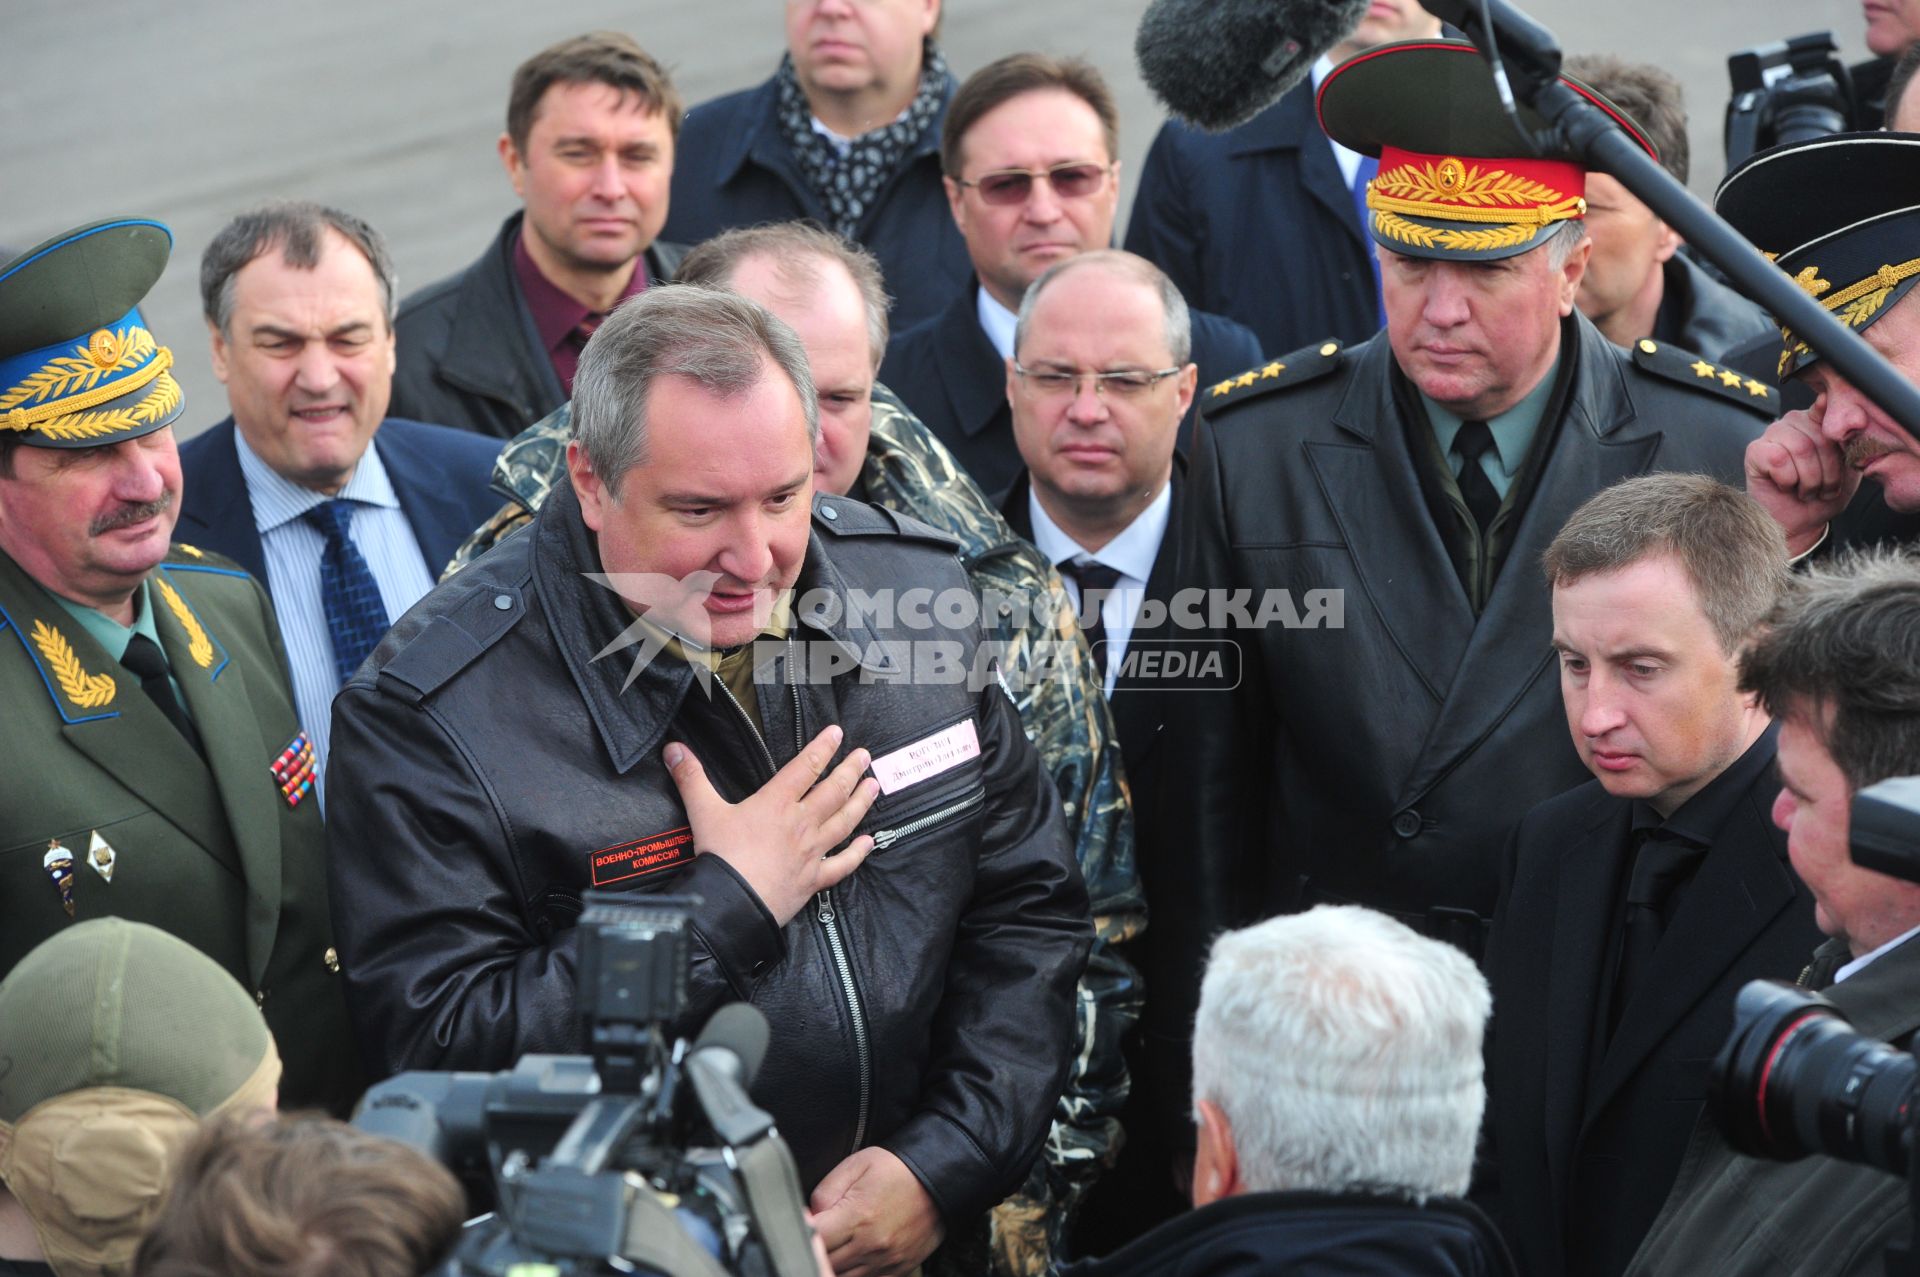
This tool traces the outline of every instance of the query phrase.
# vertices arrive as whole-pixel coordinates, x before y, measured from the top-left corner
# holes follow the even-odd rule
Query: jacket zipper
[[[858,1083],[858,1106],[852,1147],[855,1151],[863,1146],[870,1105],[871,1087],[871,1059],[869,1035],[862,1004],[846,953],[831,895],[831,888],[817,893],[817,913],[850,1015],[855,1041]],[[805,747],[798,682],[791,676],[795,666],[794,641],[790,632],[787,636],[788,681],[793,701],[796,754]],[[771,752],[758,728],[723,680],[719,680],[723,692],[761,748],[771,771],[777,771]]]
[[[911,837],[930,827],[984,803],[986,795],[984,787],[957,802],[895,828],[877,831],[874,835],[877,850],[886,849],[895,843]]]

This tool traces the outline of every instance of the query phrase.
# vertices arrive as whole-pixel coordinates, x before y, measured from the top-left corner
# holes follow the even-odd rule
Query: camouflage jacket
[[[1084,1193],[1116,1157],[1122,1140],[1117,1115],[1130,1085],[1120,1043],[1139,1017],[1142,993],[1138,975],[1116,948],[1141,934],[1147,917],[1135,865],[1130,799],[1113,722],[1057,573],[1044,556],[1017,536],[950,454],[890,390],[875,386],[870,440],[861,477],[867,499],[918,519],[959,540],[962,565],[984,603],[981,620],[988,641],[1002,644],[1009,693],[1059,792],[1095,917],[1096,941],[1080,984],[1077,1053],[1043,1153],[1022,1190],[995,1210],[992,1222],[993,1271],[1003,1277],[1040,1277],[1049,1270],[1061,1235]],[[571,410],[565,405],[509,442],[495,465],[493,486],[509,500],[459,548],[444,575],[450,575],[529,522],[553,486],[563,480]]]

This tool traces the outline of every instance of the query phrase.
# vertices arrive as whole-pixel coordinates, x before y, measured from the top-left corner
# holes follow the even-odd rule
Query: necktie
[[[192,722],[169,682],[169,667],[162,649],[152,640],[140,633],[134,633],[121,659],[121,664],[140,679],[142,690],[195,750],[204,757],[204,747]]]
[[[1611,1006],[1610,1029],[1617,1026],[1623,1011],[1643,985],[1667,923],[1676,889],[1692,875],[1706,849],[1667,835],[1656,828],[1645,831],[1635,853],[1625,901],[1621,953]]]
[[[321,561],[321,596],[339,681],[344,684],[377,644],[389,626],[387,616],[377,583],[349,533],[355,503],[346,499],[335,499],[309,509],[301,516],[327,539]]]
[[[1454,438],[1452,450],[1462,461],[1459,477],[1459,488],[1466,505],[1478,524],[1482,533],[1486,532],[1501,504],[1501,497],[1486,474],[1480,459],[1495,444],[1490,429],[1484,421],[1465,421]]]
[[[1082,630],[1096,664],[1100,683],[1104,686],[1109,653],[1100,646],[1105,640],[1103,608],[1094,604],[1102,602],[1089,596],[1094,593],[1107,594],[1115,588],[1121,575],[1116,568],[1091,560],[1070,560],[1059,565],[1059,570],[1078,583],[1081,598],[1080,615],[1083,619]]]

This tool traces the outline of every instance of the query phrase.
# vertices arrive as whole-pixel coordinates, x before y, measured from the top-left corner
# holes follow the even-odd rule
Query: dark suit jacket
[[[504,442],[467,432],[388,417],[375,432],[374,442],[432,576],[437,579],[462,541],[497,508],[501,497],[489,487],[492,466]],[[264,585],[268,581],[265,558],[234,441],[235,427],[230,417],[180,446],[184,488],[177,538],[234,559]]]
[[[974,480],[996,501],[1001,501],[1024,468],[1013,437],[1010,408],[1005,395],[1005,364],[978,322],[976,280],[960,291],[936,318],[894,336],[878,378],[891,388],[955,455]],[[1197,364],[1201,386],[1256,365],[1261,359],[1258,340],[1243,325],[1196,309],[1192,313],[1192,360]],[[1180,442],[1183,449],[1189,439],[1198,404],[1181,425]]]
[[[1243,126],[1215,135],[1172,120],[1163,126],[1146,157],[1124,247],[1160,265],[1191,304],[1250,326],[1267,353],[1288,352],[1331,337],[1350,344],[1365,339],[1380,327],[1372,247],[1363,230],[1351,192],[1315,116],[1312,84],[1302,83]]]
[[[1626,1008],[1610,1043],[1596,1059],[1596,1021],[1607,1014],[1622,895],[1631,869],[1631,801],[1608,795],[1597,779],[1541,804],[1524,818],[1511,843],[1488,963],[1496,1013],[1491,1042],[1488,1126],[1497,1158],[1498,1188],[1490,1203],[1524,1272],[1602,1275],[1619,1274],[1660,1210],[1705,1097],[1707,1065],[1731,1031],[1733,997],[1749,979],[1793,979],[1818,939],[1810,895],[1790,871],[1784,834],[1769,819],[1779,785],[1773,764],[1775,727],[1736,766],[1753,770],[1686,890],[1653,961],[1643,993]]]

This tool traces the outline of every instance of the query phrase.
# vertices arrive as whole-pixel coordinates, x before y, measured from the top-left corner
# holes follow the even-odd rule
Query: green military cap
[[[1715,196],[1715,209],[1842,323],[1858,331],[1870,327],[1920,281],[1920,134],[1877,132],[1833,134],[1756,153],[1724,179]],[[1784,327],[1778,374],[1783,381],[1819,358],[1798,335]]]
[[[1585,166],[1569,154],[1538,155],[1500,102],[1489,66],[1475,46],[1458,40],[1428,39],[1384,44],[1345,61],[1324,77],[1316,104],[1323,130],[1336,142],[1379,161],[1378,175],[1368,183],[1368,232],[1379,245],[1402,255],[1447,260],[1497,260],[1530,251],[1585,215]],[[1657,158],[1654,148],[1632,119],[1593,89],[1563,75],[1559,80],[1613,118],[1635,143]],[[1537,133],[1546,123],[1531,107],[1517,106],[1519,125]]]
[[[171,375],[172,351],[157,344],[137,308],[167,264],[173,238],[167,226],[149,219],[121,218],[92,223],[56,237],[0,265],[0,437],[12,436],[29,445],[54,448],[89,448],[147,434],[171,424],[183,411],[182,389]]]

